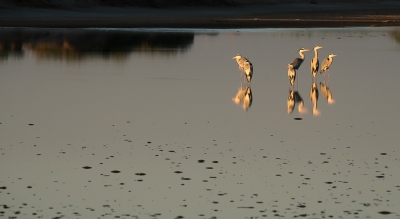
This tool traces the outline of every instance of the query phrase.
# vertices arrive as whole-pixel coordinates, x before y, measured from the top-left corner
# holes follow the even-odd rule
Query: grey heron
[[[288,65],[287,63],[288,71],[288,75],[289,83],[292,85],[290,86],[294,86],[294,82],[296,78],[296,73],[294,69],[292,64],[290,62]]]
[[[313,104],[313,115],[315,116],[319,116],[321,114],[319,110],[317,108],[317,104],[319,95],[318,88],[315,81],[314,83],[313,81],[310,91],[310,98]]]
[[[313,78],[315,78],[318,72],[319,68],[318,52],[317,50],[322,48],[324,47],[320,46],[316,45],[314,48],[314,57],[311,61],[310,65],[311,71]]]
[[[253,72],[253,66],[251,62],[245,57],[244,57],[239,54],[238,54],[231,59],[236,59],[237,63],[238,63],[239,69],[241,69],[245,72],[247,81],[250,82],[252,78]]]
[[[323,96],[328,102],[328,104],[332,104],[336,102],[335,101],[332,97],[332,94],[327,84],[322,84],[324,83],[320,82],[320,86],[321,92]]]
[[[324,59],[320,68],[320,74],[324,73],[324,77],[327,71],[329,71],[329,69],[333,61],[333,57],[338,56],[334,54],[329,54],[327,58]]]
[[[302,48],[298,50],[300,51],[299,52],[300,58],[295,58],[291,63],[294,69],[294,70],[298,70],[303,61],[304,61],[305,57],[303,53],[303,52],[307,52],[311,50],[303,48]]]

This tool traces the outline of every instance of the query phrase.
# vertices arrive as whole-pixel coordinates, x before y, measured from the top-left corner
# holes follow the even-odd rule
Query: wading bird
[[[303,61],[304,61],[305,57],[303,53],[303,52],[307,52],[311,50],[303,48],[302,48],[298,50],[300,51],[299,52],[300,58],[295,58],[291,63],[294,69],[294,70],[298,70]]]
[[[294,69],[292,64],[290,62],[288,65],[287,63],[288,71],[288,75],[289,83],[292,85],[290,86],[294,86],[294,82],[296,78],[296,73]]]
[[[324,73],[324,79],[325,77],[325,73],[330,70],[329,69],[333,61],[333,57],[338,56],[334,54],[329,54],[329,56],[323,60],[322,64],[320,68],[320,74],[323,73]],[[328,76],[329,78],[329,73]]]
[[[245,72],[247,81],[250,82],[252,78],[253,72],[253,66],[251,62],[246,58],[242,56],[239,54],[238,54],[231,59],[236,59],[237,63],[238,63],[239,69],[243,70]],[[242,72],[241,73],[242,75]]]
[[[315,78],[318,72],[319,68],[318,52],[317,50],[324,47],[316,45],[314,48],[314,57],[311,61],[310,68],[311,68],[311,72],[314,79]]]

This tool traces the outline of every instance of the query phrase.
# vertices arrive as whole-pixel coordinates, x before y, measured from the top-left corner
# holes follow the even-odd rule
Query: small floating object
[[[135,175],[141,176],[145,176],[147,174],[143,173],[135,173]]]
[[[87,166],[85,166],[81,168],[85,169],[91,169],[93,167]]]
[[[303,119],[299,117],[295,117],[297,118],[294,118],[294,120],[301,120]]]
[[[198,160],[198,163],[204,163],[206,161],[204,160]]]
[[[122,171],[116,170],[114,170],[110,172],[114,173],[120,173]]]
[[[381,211],[377,213],[385,215],[391,214],[391,212],[387,211]]]

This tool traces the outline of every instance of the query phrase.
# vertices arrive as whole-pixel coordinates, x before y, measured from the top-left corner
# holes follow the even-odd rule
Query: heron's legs
[[[330,72],[328,68],[328,74],[327,72],[328,76],[328,82],[330,79]]]

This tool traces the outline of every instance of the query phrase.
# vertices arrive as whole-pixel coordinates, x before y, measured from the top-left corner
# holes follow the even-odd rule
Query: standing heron
[[[323,60],[320,70],[320,74],[324,73],[324,79],[325,77],[325,73],[330,70],[329,69],[333,61],[333,57],[338,56],[334,54],[329,54],[329,56]],[[329,78],[329,73],[328,76]]]
[[[304,54],[302,53],[304,52],[311,51],[308,49],[303,48],[299,49],[299,52],[300,58],[296,58],[289,64],[292,64],[294,70],[297,75],[297,71],[303,62],[305,58]]]
[[[288,65],[287,63],[288,71],[288,76],[289,82],[293,88],[294,85],[294,82],[296,78],[296,73],[294,69],[292,64],[290,62]]]
[[[291,63],[294,69],[294,70],[298,70],[301,65],[303,62],[305,58],[304,54],[303,53],[303,52],[307,52],[311,50],[308,49],[303,48],[299,49],[299,52],[300,58],[295,58]]]
[[[245,72],[247,81],[250,82],[252,78],[253,72],[253,66],[251,62],[246,58],[242,56],[239,54],[238,54],[231,59],[236,59],[237,63],[238,63],[239,69],[241,69]],[[241,73],[242,75],[242,72]]]
[[[311,72],[314,79],[315,78],[318,72],[319,68],[318,52],[317,50],[324,47],[316,45],[314,48],[314,57],[311,61],[310,68],[311,68]]]

